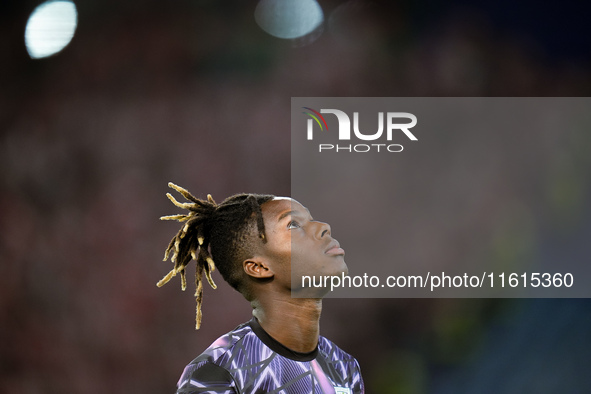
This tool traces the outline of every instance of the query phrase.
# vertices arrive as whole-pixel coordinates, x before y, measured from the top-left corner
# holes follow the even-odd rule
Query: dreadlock
[[[239,194],[229,197],[220,204],[216,203],[211,195],[207,195],[207,200],[199,200],[182,187],[169,182],[168,186],[179,192],[189,203],[180,203],[168,192],[167,196],[175,206],[189,210],[187,215],[180,214],[160,217],[161,220],[176,220],[184,224],[170,242],[165,252],[164,261],[172,254],[171,260],[174,264],[174,268],[156,284],[160,287],[169,282],[175,275],[180,274],[182,291],[186,290],[186,267],[190,260],[196,260],[195,284],[196,288],[196,329],[200,329],[202,314],[201,310],[203,294],[202,278],[204,273],[212,288],[217,288],[211,275],[217,266],[224,280],[249,299],[249,291],[243,284],[243,273],[241,265],[244,260],[253,256],[257,247],[257,238],[266,243],[264,223],[260,205],[274,198],[272,195],[246,194]],[[256,225],[256,232],[253,231]]]

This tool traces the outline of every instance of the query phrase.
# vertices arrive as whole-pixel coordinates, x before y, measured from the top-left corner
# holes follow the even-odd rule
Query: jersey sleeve
[[[354,391],[355,393],[364,394],[365,392],[365,388],[363,379],[358,361],[355,358],[355,364],[356,374],[358,375],[359,379],[356,383]]]
[[[224,368],[210,362],[202,362],[198,364],[189,364],[185,369],[177,385],[177,389],[176,394],[194,394],[198,393],[219,394],[237,394],[240,392],[236,389],[236,385],[230,373]]]

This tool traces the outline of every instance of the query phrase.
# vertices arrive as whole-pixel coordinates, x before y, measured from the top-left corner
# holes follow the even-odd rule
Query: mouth
[[[330,255],[336,256],[337,255],[345,255],[345,251],[341,248],[339,242],[336,240],[332,240],[325,252],[325,254]]]

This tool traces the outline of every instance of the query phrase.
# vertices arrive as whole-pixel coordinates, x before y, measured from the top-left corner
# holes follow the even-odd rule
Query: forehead
[[[261,207],[264,219],[271,221],[271,220],[276,222],[281,216],[291,211],[305,215],[309,215],[310,214],[307,208],[297,201],[293,199],[286,197],[277,197],[272,200],[264,203]]]

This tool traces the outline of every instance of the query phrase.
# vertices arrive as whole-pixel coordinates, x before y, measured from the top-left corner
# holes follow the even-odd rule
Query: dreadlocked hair
[[[196,288],[196,329],[200,328],[202,316],[201,308],[203,299],[203,289],[202,278],[204,274],[212,288],[217,289],[211,275],[217,267],[224,280],[248,299],[250,298],[249,289],[243,283],[244,274],[241,263],[246,259],[252,257],[260,244],[257,239],[266,244],[265,228],[261,208],[262,204],[273,199],[274,195],[240,194],[229,197],[220,204],[216,203],[211,195],[207,195],[207,200],[202,200],[195,197],[185,189],[169,182],[168,186],[181,194],[189,202],[180,204],[169,192],[166,196],[178,207],[188,210],[188,214],[180,214],[160,217],[161,220],[176,220],[184,224],[170,242],[165,252],[164,262],[170,257],[175,267],[157,283],[158,288],[167,283],[176,275],[180,274],[182,291],[186,291],[186,266],[192,260],[196,260],[195,284]]]

